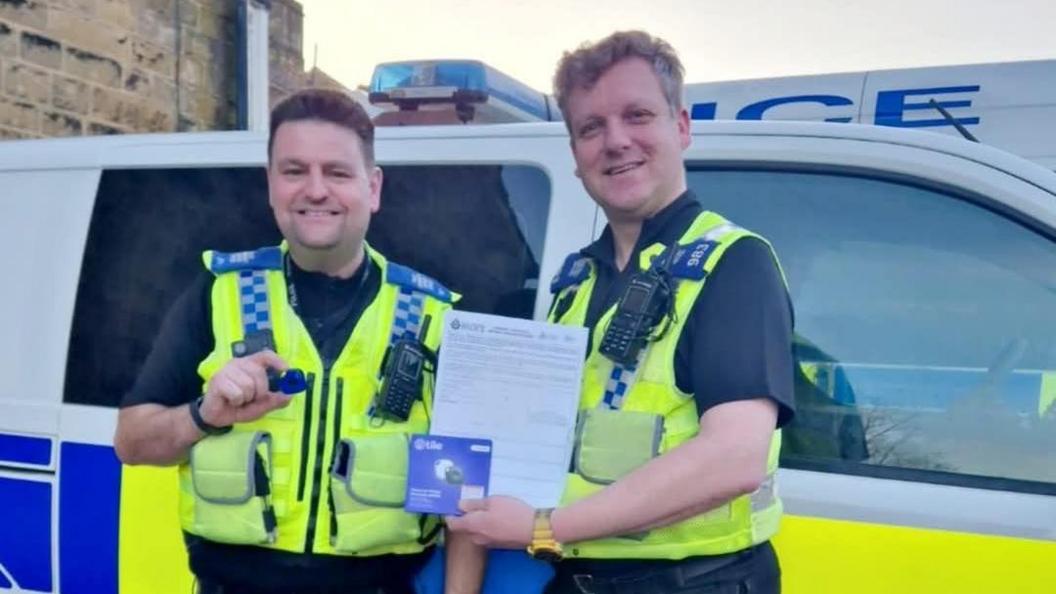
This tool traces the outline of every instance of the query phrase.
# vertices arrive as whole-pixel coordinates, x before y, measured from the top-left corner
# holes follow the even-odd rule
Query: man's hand
[[[535,509],[517,498],[505,496],[493,496],[482,499],[468,499],[460,501],[460,507],[465,514],[459,517],[447,516],[445,520],[449,530],[456,533],[464,533],[476,544],[494,548],[516,549],[525,548],[531,543],[533,530]]]
[[[285,394],[269,391],[267,373],[270,368],[280,373],[288,369],[288,365],[276,354],[268,349],[245,357],[232,359],[209,380],[206,392],[200,410],[203,420],[208,424],[219,427],[256,420],[271,411],[288,405],[291,398]]]

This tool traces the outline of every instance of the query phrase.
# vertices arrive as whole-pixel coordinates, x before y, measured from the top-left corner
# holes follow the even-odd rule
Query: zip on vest
[[[336,384],[336,388],[335,417],[333,427],[332,451],[335,457],[335,459],[331,466],[336,465],[336,455],[338,451],[338,445],[341,441],[340,432],[342,412],[343,397],[343,388],[344,382],[342,378],[338,378]],[[327,489],[327,495],[328,505],[330,516],[330,537],[332,541],[337,533],[337,520],[332,489]]]
[[[307,525],[305,552],[311,554],[313,550],[319,504],[319,497],[322,479],[323,457],[325,446],[325,434],[326,414],[329,392],[330,373],[333,362],[328,360],[324,364],[323,379],[320,394],[320,405],[316,438],[316,448],[312,480],[312,491],[310,503],[310,510]],[[306,413],[306,419],[310,418]]]
[[[303,416],[302,431],[300,468],[297,501],[303,501],[306,482],[308,454],[310,445],[310,430],[311,426],[313,397],[316,377],[314,373],[309,373],[307,377],[308,389],[306,393],[305,411]]]

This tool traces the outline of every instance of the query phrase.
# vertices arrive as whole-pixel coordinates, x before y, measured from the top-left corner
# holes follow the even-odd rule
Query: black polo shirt
[[[386,555],[368,558],[292,553],[252,546],[243,546],[218,543],[185,533],[191,570],[202,579],[210,582],[263,590],[288,592],[318,590],[346,591],[371,590],[398,582],[399,589],[405,589],[426,559],[426,555]],[[201,394],[202,382],[196,367],[214,348],[211,318],[211,292],[214,275],[204,271],[179,298],[167,314],[155,343],[132,389],[123,399],[121,407],[150,403],[173,407],[191,402]],[[325,364],[329,365],[337,358],[364,310],[374,299],[380,289],[382,270],[368,258],[348,280],[302,270],[288,259],[288,275],[295,292],[298,312]]]

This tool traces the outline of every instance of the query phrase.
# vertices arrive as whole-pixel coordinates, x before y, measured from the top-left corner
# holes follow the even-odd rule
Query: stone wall
[[[159,132],[230,129],[236,125],[236,0],[0,0],[0,138],[44,137],[135,132]],[[305,83],[301,53],[303,10],[295,0],[272,0],[270,22],[272,97],[284,96]]]

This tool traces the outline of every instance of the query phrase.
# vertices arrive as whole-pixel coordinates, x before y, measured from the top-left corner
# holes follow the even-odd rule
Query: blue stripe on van
[[[59,555],[61,560],[59,575],[60,589],[63,594],[118,594],[118,543],[121,467],[112,447],[65,442],[61,446],[61,469],[59,473]]]
[[[13,463],[30,465],[49,466],[51,461],[52,441],[47,438],[8,434],[0,434],[0,463]]]
[[[21,589],[48,592],[52,590],[51,526],[52,486],[49,482],[23,480],[5,477],[0,479],[0,510],[4,510],[0,538],[0,564]]]

